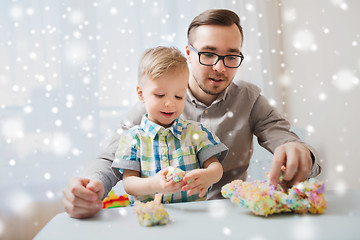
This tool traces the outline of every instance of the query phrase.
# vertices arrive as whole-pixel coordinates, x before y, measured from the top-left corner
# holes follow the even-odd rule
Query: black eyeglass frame
[[[226,55],[222,56],[212,52],[200,52],[194,48],[195,47],[191,44],[189,44],[189,45],[192,50],[198,54],[199,58],[199,63],[206,66],[212,66],[217,64],[219,60],[222,60],[225,67],[226,66],[228,68],[236,68],[240,67],[241,63],[243,62],[244,58],[243,54],[240,51],[240,55]],[[212,54],[217,56],[218,57],[217,61],[213,64],[205,64],[200,61],[200,58],[202,54]],[[240,61],[238,65],[239,66],[234,67],[230,67],[225,64],[225,58],[227,57],[240,57],[241,60]]]

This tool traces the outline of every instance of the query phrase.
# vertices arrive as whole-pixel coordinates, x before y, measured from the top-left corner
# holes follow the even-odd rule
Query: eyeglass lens
[[[201,64],[210,65],[214,65],[219,61],[221,57],[213,53],[201,53],[200,56],[200,62]],[[241,61],[241,57],[239,56],[228,55],[223,57],[222,58],[224,62],[225,66],[230,67],[237,67],[239,66]]]

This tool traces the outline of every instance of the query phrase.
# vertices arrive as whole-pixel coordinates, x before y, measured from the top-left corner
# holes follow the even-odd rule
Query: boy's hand
[[[206,195],[208,189],[211,185],[212,184],[211,179],[208,175],[207,173],[208,173],[207,169],[196,169],[187,173],[183,179],[183,183],[186,185],[182,187],[182,191],[188,191],[186,195],[190,196],[198,192],[199,192],[199,196],[200,198]]]
[[[156,192],[168,194],[177,192],[181,191],[182,187],[186,184],[185,183],[181,181],[177,183],[176,183],[173,181],[168,181],[166,180],[166,176],[168,172],[168,168],[164,169],[163,169],[157,173],[157,174],[152,177],[155,185],[156,186]]]
[[[213,156],[206,160],[203,165],[204,169],[196,169],[189,172],[184,176],[183,181],[186,185],[182,187],[182,191],[188,191],[187,195],[189,196],[199,192],[199,196],[200,198],[205,196],[211,184],[218,182],[221,178],[223,174],[223,170],[222,166],[216,157]]]

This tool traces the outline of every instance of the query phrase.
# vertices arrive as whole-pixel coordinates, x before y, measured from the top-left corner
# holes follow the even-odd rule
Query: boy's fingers
[[[168,168],[164,168],[166,169],[162,169],[158,172],[156,174],[162,175],[166,175],[168,171]]]
[[[186,174],[183,179],[183,181],[188,182],[196,179],[197,177],[198,179],[199,171],[197,171],[198,169],[194,170],[193,170],[187,173]]]
[[[202,189],[199,194],[200,199],[201,198],[205,196],[207,192],[207,190],[206,189]]]
[[[190,180],[186,182],[184,180],[184,186],[182,187],[182,191],[185,191],[193,188],[197,186],[198,186],[198,184],[196,180]]]
[[[200,192],[201,188],[202,189],[201,185],[199,185],[195,187],[190,189],[191,190],[188,190],[187,194],[188,196],[193,195],[198,192]]]

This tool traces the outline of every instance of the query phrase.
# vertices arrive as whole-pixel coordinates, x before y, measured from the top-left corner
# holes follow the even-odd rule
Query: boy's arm
[[[142,178],[140,177],[140,173],[137,171],[125,169],[123,171],[123,186],[125,191],[129,194],[135,196],[145,195],[150,194],[155,192],[151,189],[153,188],[153,184],[151,184],[151,178]]]
[[[182,187],[182,191],[188,191],[188,195],[192,195],[195,193],[200,192],[198,197],[204,197],[207,192],[208,188],[213,184],[219,182],[223,174],[223,170],[222,166],[216,157],[213,156],[206,160],[203,165],[204,169],[197,169],[193,170],[185,175],[183,182],[187,184]]]
[[[145,178],[140,177],[140,173],[136,171],[132,170],[124,169],[123,172],[123,185],[126,192],[131,195],[136,196],[140,196],[157,193],[157,192],[162,193],[174,193],[180,191],[182,186],[185,185],[181,182],[175,183],[172,181],[167,182],[166,177],[167,172],[168,174],[168,168],[167,168],[160,171],[155,175],[151,177]]]
[[[203,167],[206,169],[209,179],[211,179],[212,183],[210,184],[213,184],[219,181],[220,181],[221,178],[223,174],[223,168],[221,164],[215,156],[213,156],[206,161],[205,160]]]

